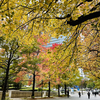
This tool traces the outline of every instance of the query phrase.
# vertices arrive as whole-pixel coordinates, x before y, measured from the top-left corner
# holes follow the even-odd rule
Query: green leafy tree
[[[1,59],[0,65],[0,69],[4,70],[3,71],[2,73],[4,76],[4,85],[3,89],[2,100],[6,99],[5,98],[6,88],[7,90],[8,78],[9,80],[12,79],[14,80],[16,75],[18,75],[16,74],[22,70],[26,70],[27,68],[27,72],[28,71],[32,70],[30,71],[37,69],[37,66],[36,65],[40,59],[38,59],[37,60],[36,55],[34,55],[37,54],[36,52],[38,52],[37,49],[39,49],[35,46],[36,44],[31,45],[31,47],[29,46],[23,45],[23,46],[18,44],[18,40],[16,39],[9,41],[10,40],[5,40],[5,38],[4,37],[0,37],[1,41],[0,40],[1,45],[0,46],[2,51],[0,55]],[[31,53],[35,52],[36,53],[35,54],[33,54]],[[33,58],[33,55],[35,56]],[[23,63],[24,62],[26,63]]]
[[[32,97],[34,97],[35,86],[35,82],[36,78],[35,80],[36,74],[36,70],[38,73],[39,69],[37,63],[38,65],[41,61],[41,58],[37,57],[39,53],[39,47],[34,44],[34,45],[29,48],[25,47],[21,49],[23,57],[22,55],[22,58],[24,58],[24,62],[21,62],[20,65],[22,66],[21,71],[25,71],[27,73],[24,73],[24,75],[30,73],[32,73],[33,77],[33,86],[32,93]],[[25,77],[21,76],[17,76],[22,78],[22,80],[18,80],[20,81],[23,81],[23,78]]]
[[[17,39],[10,41],[5,40],[4,37],[0,37],[0,41],[1,39],[0,43],[0,47],[2,51],[0,55],[1,60],[0,63],[0,68],[2,68],[2,73],[4,77],[3,76],[4,80],[3,78],[4,82],[3,90],[2,99],[3,100],[5,99],[6,88],[8,83],[8,79],[10,78],[14,78],[12,76],[13,73],[13,76],[17,74],[16,73],[20,70],[20,65],[18,68],[19,57],[18,53],[19,47]]]
[[[87,84],[87,88],[90,88],[91,89],[95,87],[95,86],[94,82],[91,82]]]

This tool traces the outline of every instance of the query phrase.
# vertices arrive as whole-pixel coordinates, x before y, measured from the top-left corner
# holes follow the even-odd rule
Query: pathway
[[[89,100],[87,96],[87,93],[86,92],[82,95],[81,96],[79,99],[78,93],[70,94],[71,95],[68,99],[68,97],[56,97],[49,99],[36,99],[39,100]],[[90,100],[100,100],[100,96],[98,94],[95,98],[95,96],[91,94],[90,96]],[[11,98],[11,100],[22,100],[24,99],[18,98]],[[25,100],[27,100],[26,98]]]

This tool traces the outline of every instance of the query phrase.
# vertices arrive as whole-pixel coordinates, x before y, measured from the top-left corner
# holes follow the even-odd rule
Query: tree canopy
[[[66,36],[66,38],[62,45],[56,49],[52,56],[48,54],[48,57],[52,60],[55,56],[54,62],[58,62],[56,68],[62,65],[63,68],[62,71],[68,67],[71,68],[72,66],[77,67],[82,67],[86,73],[87,74],[91,76],[91,74],[94,79],[100,79],[99,74],[100,76],[100,70],[99,65],[100,67],[100,36],[99,31],[100,33],[100,0],[1,0],[0,3],[0,37],[4,36],[5,40],[11,41],[9,43],[16,38],[17,38],[19,45],[27,45],[27,47],[31,47],[32,45],[36,43],[37,36],[41,36],[41,34],[47,34],[49,38],[50,37],[57,37],[57,38],[61,35]],[[52,69],[52,62],[50,66]],[[43,39],[46,39],[45,35]]]

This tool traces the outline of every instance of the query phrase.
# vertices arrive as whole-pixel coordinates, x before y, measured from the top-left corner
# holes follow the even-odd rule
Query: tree
[[[87,84],[87,88],[91,88],[90,89],[94,88],[95,84],[92,82]]]
[[[22,67],[20,72],[19,72],[15,81],[17,82],[24,81],[24,79],[23,79],[26,74],[29,75],[27,74],[31,73],[33,77],[31,78],[34,78],[30,80],[33,81],[32,98],[33,97],[34,99],[34,93],[36,81],[38,82],[36,83],[38,83],[41,77],[40,76],[42,75],[38,74],[41,72],[40,68],[39,64],[40,66],[41,60],[42,60],[40,55],[39,54],[42,49],[43,51],[42,45],[44,45],[48,42],[49,38],[48,39],[47,35],[40,34],[42,35],[38,36],[34,36],[34,38],[38,39],[36,40],[36,44],[30,47],[31,48],[23,47],[21,50],[22,58],[25,60],[19,64],[22,66]]]
[[[0,37],[0,41],[1,39],[0,43],[0,47],[2,50],[1,54],[0,55],[1,60],[2,59],[0,63],[0,69],[1,67],[3,71],[2,74],[6,74],[4,76],[4,85],[3,89],[2,100],[5,100],[5,95],[7,87],[6,89],[7,86],[8,80],[9,77],[10,79],[10,74],[14,74],[13,75],[17,73],[20,69],[20,65],[18,68],[18,65],[19,59],[18,61],[19,57],[18,53],[19,47],[19,45],[17,39],[13,40],[9,42],[8,41],[3,38],[5,37]],[[15,67],[16,65],[17,67]]]
[[[74,57],[72,56],[76,54],[75,53],[80,51],[80,49],[78,48],[82,47],[77,44],[81,37],[81,32],[83,36],[84,35],[88,35],[87,39],[86,40],[91,44],[90,38],[89,38],[90,36],[92,41],[93,35],[95,36],[95,35],[99,37],[98,33],[100,29],[99,28],[99,21],[100,21],[99,17],[100,15],[99,10],[99,6],[100,4],[98,0],[97,1],[89,0],[91,1],[87,0],[83,1],[83,0],[78,1],[73,0],[70,2],[71,1],[62,0],[61,2],[56,0],[57,1],[53,0],[49,1],[45,0],[45,1],[43,0],[39,1],[34,1],[31,3],[38,6],[33,6],[38,10],[34,10],[34,15],[33,12],[32,14],[33,10],[32,8],[29,8],[29,6],[32,7],[30,2],[28,1],[27,0],[28,5],[27,10],[29,13],[27,14],[30,14],[30,19],[28,22],[34,21],[34,23],[38,23],[37,22],[40,24],[34,25],[35,29],[37,29],[39,25],[41,28],[41,29],[39,28],[40,31],[37,32],[43,31],[44,33],[44,27],[50,31],[52,37],[53,36],[57,36],[57,37],[62,34],[63,35],[67,36],[67,37],[64,47],[64,52],[61,53],[64,54],[65,54],[65,50],[67,51],[68,49],[66,48],[70,48],[72,52],[69,53],[71,56],[70,56],[69,65],[72,60],[70,59],[74,59],[75,62],[75,59],[78,63],[78,61],[77,57],[73,58]],[[92,52],[93,51],[97,52],[97,55],[99,55],[99,49],[97,50],[90,49],[92,47],[86,46],[89,47],[89,50],[87,51]],[[86,33],[85,30],[86,32],[89,28],[95,33],[89,34],[89,32]],[[66,58],[68,58],[69,56],[68,57],[66,53]],[[24,9],[27,6],[23,6]],[[69,47],[71,44],[72,48]],[[100,63],[96,62],[97,65]],[[97,43],[99,46],[99,41]],[[83,51],[84,49],[82,48],[81,50]],[[24,24],[28,24],[30,23],[26,23]],[[88,55],[86,54],[84,55],[86,55],[85,57]],[[40,26],[44,25],[43,26],[43,27]],[[23,23],[22,26],[24,25]],[[82,55],[81,57],[83,58]],[[99,62],[99,57],[98,60]],[[77,49],[76,47],[77,45]],[[94,63],[93,65],[95,65]],[[90,27],[87,27],[88,26]],[[98,32],[95,32],[96,31]],[[85,45],[84,46],[85,48]]]
[[[19,25],[17,28],[17,29],[20,28],[27,27],[27,24],[28,25],[30,32],[28,32],[28,36],[32,34],[29,33],[32,33],[33,29],[34,27],[35,31],[33,33],[36,34],[36,33],[38,34],[45,29],[45,32],[48,28],[50,30],[55,30],[55,32],[53,31],[52,34],[56,33],[58,35],[62,34],[63,35],[68,35],[70,30],[70,32],[72,32],[76,30],[77,27],[79,31],[84,25],[84,24],[88,22],[93,19],[94,20],[100,16],[99,9],[99,4],[100,6],[99,0],[95,1],[91,0],[92,1],[84,0],[79,0],[73,1],[75,0],[70,1],[62,0],[42,0],[38,1],[34,0],[27,0],[21,1],[15,0],[14,2],[12,1],[2,1],[1,4],[1,14],[3,15],[2,18],[6,17],[5,14],[7,12],[12,12],[13,19],[13,22],[16,22],[16,15],[20,21],[19,20]],[[7,9],[8,6],[8,8],[10,7],[12,9]],[[6,26],[4,23],[1,25]],[[3,6],[6,9],[2,9]],[[82,25],[80,28],[79,25],[82,24]],[[14,13],[13,12],[16,12],[17,9],[17,13]],[[17,14],[20,12],[20,15]],[[96,22],[99,22],[99,18],[98,21]],[[5,6],[8,5],[7,7]],[[10,6],[9,4],[10,2]],[[19,29],[18,31],[20,31]],[[40,27],[42,28],[39,28]]]
[[[80,80],[79,77],[79,72],[77,68],[78,67],[75,67],[74,63],[68,64],[69,61],[68,62],[66,61],[65,56],[62,55],[61,50],[58,49],[61,48],[63,44],[56,44],[56,43],[52,45],[53,46],[49,48],[45,48],[44,47],[43,52],[40,53],[41,57],[44,59],[43,62],[42,62],[40,67],[42,67],[41,71],[42,73],[41,72],[42,80],[43,78],[45,84],[45,80],[47,80],[49,81],[50,79],[51,86],[58,85],[59,88],[60,86],[61,85],[67,85],[71,84],[71,86],[76,84],[76,83],[78,84]],[[68,60],[71,60],[71,56],[69,56],[69,59],[67,59]],[[44,79],[42,75],[44,75],[45,78]],[[66,53],[64,54],[71,55]],[[59,92],[58,90],[58,93],[60,96]],[[68,52],[67,49],[66,52]],[[49,77],[49,80],[48,79]]]
[[[96,42],[98,46],[99,47],[100,47],[99,41],[100,35],[99,36],[100,27],[99,29],[100,17],[99,19],[100,15],[99,7],[100,3],[99,0],[51,0],[38,0],[40,1],[32,0],[25,0],[21,1],[17,0],[2,0],[0,3],[1,10],[0,8],[1,20],[2,18],[0,25],[1,33],[4,31],[4,33],[5,37],[10,39],[10,40],[17,36],[20,42],[20,44],[24,44],[26,43],[30,44],[36,41],[34,41],[33,37],[34,33],[36,35],[45,34],[46,32],[50,33],[50,35],[54,37],[58,37],[62,35],[66,36],[66,39],[59,51],[59,59],[56,59],[55,62],[59,61],[60,62],[66,61],[64,60],[67,59],[67,62],[62,66],[65,70],[67,65],[69,68],[73,61],[77,66],[80,57],[81,59],[87,57],[88,59],[88,54],[84,52],[86,48],[82,48],[78,44],[80,40],[82,40],[82,34],[84,31],[84,35],[88,35],[86,40],[83,39],[84,43],[84,47],[85,47],[85,43],[88,48],[87,52],[88,50],[93,56],[95,52],[95,54],[99,56],[97,62],[93,61],[92,65],[93,69],[97,72],[97,69],[99,69],[100,60],[99,62],[100,51],[98,47],[98,49],[92,49],[90,48],[95,47],[95,42],[93,41],[94,42],[92,46],[91,45],[91,41],[89,41],[94,39],[93,36],[95,36],[99,38]],[[88,64],[92,62],[92,61],[89,62],[85,64],[83,61],[82,63],[88,72],[88,67],[86,66],[92,66]],[[99,72],[98,75],[94,73],[91,71],[93,74],[93,76],[99,76]],[[88,33],[88,28],[89,30],[90,28],[92,33]],[[79,56],[79,52],[82,51],[81,56]],[[95,62],[96,64],[96,69],[95,66]],[[8,35],[8,31],[9,29],[9,33]],[[3,34],[0,34],[2,36]],[[29,41],[29,42],[26,41],[30,40]],[[90,44],[90,46],[87,45]],[[88,42],[85,41],[87,40]],[[50,65],[53,66],[52,64]]]
[[[33,62],[31,61],[32,56],[31,53],[32,51],[31,50],[35,51],[38,49],[34,46],[36,45],[34,43],[32,47],[32,44],[30,48],[30,46],[23,45],[23,46],[18,44],[18,40],[16,39],[9,41],[10,40],[5,40],[5,39],[4,37],[0,37],[0,46],[2,51],[0,55],[1,60],[0,63],[0,68],[2,68],[4,76],[4,85],[3,89],[2,100],[6,99],[5,98],[5,95],[6,91],[7,87],[6,89],[8,82],[8,77],[9,79],[14,77],[15,74],[15,77],[17,73],[23,69],[25,69],[29,66],[24,66],[23,68],[22,64],[23,64],[26,60],[25,54],[24,56],[23,53],[29,54],[31,56],[30,58],[27,54],[28,59],[27,57],[28,62],[29,60],[28,64],[32,63],[37,63],[37,59],[32,59],[35,61]],[[22,63],[21,65],[21,61]]]
[[[24,55],[25,59],[25,61],[20,65],[23,66],[22,70],[27,72],[23,74],[32,73],[33,75],[33,86],[32,93],[32,97],[34,97],[35,84],[35,80],[36,72],[37,71],[39,70],[37,64],[41,62],[39,61],[41,61],[39,57],[37,57],[39,52],[38,53],[39,49],[39,48],[34,46],[33,44],[33,47],[29,48],[23,48],[22,51]],[[24,69],[24,67],[25,67],[25,68]],[[22,77],[21,76],[21,78],[22,78]]]
[[[19,63],[21,63],[16,61],[18,61],[16,57],[17,56],[19,57],[20,52],[19,47],[23,45],[23,46],[27,45],[26,47],[28,48],[32,46],[32,43],[36,43],[35,39],[32,33],[29,37],[29,33],[27,36],[28,31],[27,28],[29,26],[25,25],[24,27],[20,27],[17,31],[15,31],[16,27],[23,23],[24,19],[22,17],[22,13],[24,10],[22,11],[18,10],[20,8],[16,9],[19,5],[18,0],[15,0],[14,2],[10,0],[3,0],[1,1],[0,2],[0,19],[3,19],[1,20],[0,21],[0,37],[1,37],[5,38],[1,41],[3,41],[2,48],[4,50],[4,54],[3,56],[6,56],[2,58],[2,56],[0,57],[3,59],[1,63],[1,64],[0,68],[1,67],[6,70],[5,75],[6,73],[5,83],[3,91],[2,100],[6,99],[5,98],[5,95],[6,89],[8,78],[10,67],[12,72],[14,68],[19,71],[20,71],[20,67],[16,68],[15,65]],[[7,68],[5,68],[1,66],[5,66]],[[20,14],[16,12],[20,11],[18,12],[20,12]],[[23,20],[23,21],[21,20],[22,18]],[[24,17],[26,18],[25,15]],[[20,3],[22,3],[21,1]],[[22,60],[21,58],[20,60]],[[4,64],[6,65],[3,65]]]
[[[84,71],[84,72],[88,77],[93,79],[95,82],[95,80],[99,80],[100,79],[99,76],[99,72],[100,68],[99,70],[100,61],[99,52],[100,51],[99,44],[100,46],[99,41],[100,37],[98,29],[96,27],[97,22],[94,22],[94,24],[92,26],[90,25],[91,23],[85,26],[81,35],[80,36],[80,41],[78,43],[78,52],[79,50],[78,55],[78,66],[82,67]],[[85,30],[88,29],[88,31]]]

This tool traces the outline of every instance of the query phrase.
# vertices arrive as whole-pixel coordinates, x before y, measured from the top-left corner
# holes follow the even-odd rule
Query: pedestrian
[[[94,93],[96,98],[96,91]]]
[[[81,92],[79,90],[78,95],[79,93],[79,99],[81,96]]]
[[[90,99],[90,91],[88,91],[87,96],[88,94],[88,99]]]
[[[67,95],[69,99],[69,90],[68,88]]]

